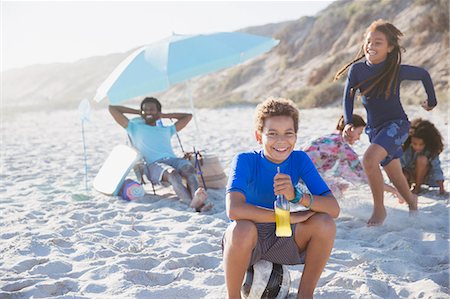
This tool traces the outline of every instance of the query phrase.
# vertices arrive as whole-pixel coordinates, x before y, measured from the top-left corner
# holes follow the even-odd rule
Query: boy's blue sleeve
[[[250,169],[249,164],[250,160],[248,158],[245,154],[239,154],[234,157],[232,163],[230,173],[227,186],[227,193],[236,191],[241,193],[246,196],[248,184],[248,181],[250,177]]]
[[[302,170],[300,175],[302,179],[305,183],[312,195],[316,195],[323,196],[330,194],[331,192],[329,188],[318,172],[313,163],[306,153],[301,152],[301,160]]]
[[[353,90],[353,87],[356,86],[355,74],[354,67],[356,65],[352,65],[349,70],[348,73],[345,85],[343,97],[344,117],[345,124],[349,124],[353,122],[352,118],[354,105],[355,90]]]

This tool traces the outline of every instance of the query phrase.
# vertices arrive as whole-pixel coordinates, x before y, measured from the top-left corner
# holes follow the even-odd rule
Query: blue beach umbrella
[[[132,98],[166,90],[173,85],[195,77],[236,65],[268,51],[280,42],[271,38],[239,32],[224,32],[219,33],[200,35],[179,35],[175,34],[167,38],[138,49],[118,65],[97,90],[94,100],[98,102],[107,97],[112,104],[116,104]],[[190,95],[191,107],[193,107],[192,99]]]

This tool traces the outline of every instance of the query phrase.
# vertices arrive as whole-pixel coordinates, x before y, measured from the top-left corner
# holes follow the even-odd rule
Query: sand
[[[83,149],[78,112],[74,110],[43,113],[23,112],[2,123],[0,206],[0,298],[222,298],[226,298],[220,241],[229,221],[225,212],[225,189],[207,190],[214,208],[203,214],[188,211],[187,206],[178,200],[170,187],[158,188],[156,196],[147,185],[148,194],[143,198],[130,202],[101,194],[91,188],[92,180],[113,147],[127,142],[124,130],[115,123],[106,110],[92,111],[90,122],[85,125],[89,190],[85,191]],[[337,220],[337,235],[333,251],[315,292],[315,298],[449,298],[449,197],[439,196],[436,189],[419,195],[419,216],[409,217],[407,208],[390,195],[385,198],[388,216],[383,226],[372,228],[365,226],[373,208],[369,186],[351,187],[340,200],[341,214]],[[225,171],[229,171],[231,159],[237,152],[258,149],[253,133],[252,122],[254,107],[235,107],[220,109],[197,109],[196,113],[200,128],[200,138],[196,138],[194,121],[180,135],[185,149],[190,150],[193,146],[218,155]],[[298,149],[309,140],[331,132],[341,110],[337,108],[301,110]],[[449,190],[448,116],[442,112],[427,113],[418,107],[407,107],[410,119],[420,116],[433,120],[445,137],[445,151],[440,158],[446,177],[445,187]],[[289,299],[295,297],[303,266],[289,266],[292,281]],[[365,134],[355,148],[360,155],[369,144]],[[180,152],[174,137],[175,151]]]

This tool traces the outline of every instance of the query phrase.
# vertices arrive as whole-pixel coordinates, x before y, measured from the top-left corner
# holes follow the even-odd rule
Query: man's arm
[[[122,106],[113,106],[109,105],[109,111],[113,117],[116,122],[121,126],[126,129],[128,126],[129,119],[124,115],[125,113],[132,114],[140,114],[140,110],[130,108]]]
[[[177,119],[176,123],[175,124],[176,130],[177,132],[181,130],[190,122],[192,118],[192,114],[188,113],[161,113],[160,117],[163,118],[172,118]]]

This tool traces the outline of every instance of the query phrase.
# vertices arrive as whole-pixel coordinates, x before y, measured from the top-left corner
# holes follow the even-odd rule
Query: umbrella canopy
[[[197,76],[205,74],[232,66],[268,51],[280,42],[274,39],[240,32],[225,32],[202,35],[174,35],[144,47],[137,50],[119,64],[98,89],[94,99],[97,103],[107,96],[111,104],[116,104],[131,98],[165,90],[174,84],[179,83]]]

